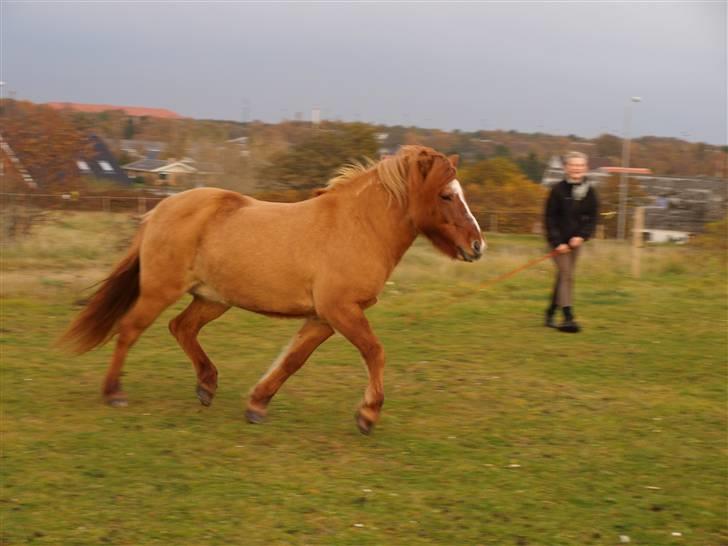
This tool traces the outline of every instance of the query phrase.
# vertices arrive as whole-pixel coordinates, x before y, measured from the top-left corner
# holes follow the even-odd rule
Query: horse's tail
[[[145,226],[143,222],[126,254],[92,296],[86,305],[58,341],[61,345],[69,346],[77,354],[84,353],[106,342],[114,335],[118,321],[122,318],[138,299],[140,291],[139,277],[140,273],[140,248]]]

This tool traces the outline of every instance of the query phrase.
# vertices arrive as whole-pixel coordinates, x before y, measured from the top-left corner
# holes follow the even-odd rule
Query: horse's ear
[[[457,169],[459,162],[459,155],[455,154],[453,155],[448,156],[448,158],[453,167]]]

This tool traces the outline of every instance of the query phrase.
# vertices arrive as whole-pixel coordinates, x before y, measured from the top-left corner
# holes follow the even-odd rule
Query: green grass
[[[358,434],[352,416],[367,381],[357,352],[338,335],[323,345],[272,401],[267,423],[253,427],[242,420],[245,396],[298,327],[297,321],[272,320],[234,309],[206,328],[200,339],[220,370],[220,390],[211,408],[201,408],[194,396],[194,372],[165,326],[184,303],[164,313],[131,351],[124,379],[131,406],[116,410],[101,404],[99,389],[112,346],[75,358],[50,347],[76,311],[82,288],[102,278],[133,229],[126,217],[71,215],[62,224],[47,225],[19,248],[4,248],[0,335],[2,419],[1,544],[126,545],[260,544],[397,545],[614,545],[625,535],[638,545],[728,545],[726,518],[726,277],[722,259],[683,247],[647,248],[640,281],[629,277],[629,252],[612,242],[593,241],[580,259],[575,309],[586,330],[577,336],[561,334],[540,326],[553,268],[547,262],[481,292],[478,285],[539,255],[543,243],[536,237],[489,236],[489,257],[476,264],[456,264],[441,258],[423,242],[412,249],[368,315],[387,352],[386,399],[382,420],[370,438]]]

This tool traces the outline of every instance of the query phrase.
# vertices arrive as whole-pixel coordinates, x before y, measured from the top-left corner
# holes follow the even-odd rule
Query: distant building
[[[90,133],[87,137],[88,143],[85,150],[75,159],[76,166],[80,175],[82,176],[129,186],[132,182],[116,160],[104,141],[96,135]]]
[[[123,166],[128,176],[134,178],[141,177],[146,184],[157,186],[205,186],[213,175],[219,174],[220,170],[214,166],[198,163],[191,159],[186,158],[182,160],[171,159],[167,160],[151,159],[144,159],[127,164]]]
[[[378,155],[380,159],[393,155],[397,153],[401,145],[393,143],[389,133],[383,132],[377,132],[375,136],[378,146]]]
[[[127,186],[132,183],[103,140],[94,134],[87,134],[85,144],[77,155],[64,158],[64,163],[70,171],[74,170],[82,178],[104,181]],[[4,175],[5,164],[16,173],[25,185],[25,189],[38,189],[41,185],[34,178],[15,153],[9,143],[0,136],[0,148]]]
[[[638,176],[632,178],[637,181],[652,200],[653,205],[645,207],[645,228],[643,232],[649,242],[679,241],[686,240],[692,234],[702,232],[706,223],[717,221],[723,218],[728,211],[728,180],[706,177]]]
[[[166,146],[165,142],[131,139],[123,139],[119,141],[119,147],[121,151],[131,157],[152,159],[157,159],[164,150]]]
[[[22,185],[22,189],[29,189],[34,190],[38,188],[38,184],[30,173],[25,167],[8,142],[0,134],[0,174],[4,192],[9,188],[5,188],[6,177],[6,173],[14,173]]]
[[[45,105],[57,110],[68,110],[89,113],[100,113],[106,111],[123,111],[126,115],[134,117],[151,117],[167,119],[184,119],[182,116],[168,109],[139,107],[121,106],[102,104],[89,104],[65,102],[50,102]]]
[[[251,154],[248,147],[249,143],[249,137],[245,136],[242,136],[237,138],[231,139],[226,141],[226,144],[237,147],[240,151],[240,156],[247,157]]]

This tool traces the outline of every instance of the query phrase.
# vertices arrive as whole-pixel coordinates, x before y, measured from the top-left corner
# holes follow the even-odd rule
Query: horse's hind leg
[[[252,391],[247,405],[246,416],[247,420],[252,423],[260,423],[264,419],[269,402],[286,380],[299,369],[300,369],[316,348],[333,334],[334,330],[331,326],[317,318],[310,318],[304,324],[281,355],[273,364],[267,373],[256,385]]]
[[[124,406],[127,402],[126,394],[121,390],[120,375],[127,354],[129,350],[143,332],[150,326],[163,310],[175,301],[182,294],[174,294],[161,292],[152,294],[143,292],[128,313],[120,320],[118,328],[118,337],[112,359],[103,384],[103,395],[106,402],[113,406]]]
[[[197,386],[196,391],[198,398],[203,405],[209,406],[217,389],[217,370],[204,351],[197,340],[197,335],[204,325],[219,317],[230,308],[226,304],[209,301],[196,295],[190,305],[179,315],[169,323],[169,329],[193,364],[197,375]]]

